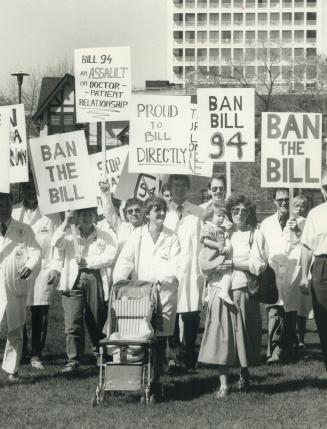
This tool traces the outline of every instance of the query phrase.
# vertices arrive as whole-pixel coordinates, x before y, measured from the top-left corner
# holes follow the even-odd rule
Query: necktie
[[[287,222],[287,217],[283,216],[285,217],[281,217],[279,220],[280,225],[283,231],[285,227]]]
[[[178,205],[176,211],[177,209],[177,214],[180,221],[183,215],[183,207],[182,205]]]
[[[5,236],[7,229],[7,227],[5,223],[1,223],[1,232],[2,236]]]

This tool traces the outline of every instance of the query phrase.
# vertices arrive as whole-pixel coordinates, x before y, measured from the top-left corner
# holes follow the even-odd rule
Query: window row
[[[227,8],[234,7],[243,7],[252,8],[257,7],[261,8],[276,7],[280,6],[285,7],[316,7],[317,3],[317,0],[174,0],[174,6],[177,8],[192,8],[219,7]]]
[[[250,64],[254,62],[265,63],[269,59],[274,62],[282,60],[283,61],[298,61],[306,59],[311,60],[316,59],[316,48],[281,48],[260,48],[256,49],[252,48],[236,48],[232,49],[224,48],[208,48],[210,49],[202,48],[195,49],[191,48],[182,49],[180,48],[174,48],[173,53],[175,62],[181,62],[185,61],[194,62],[194,61],[201,62],[219,62],[219,61],[238,64]]]
[[[198,44],[205,43],[218,43],[221,41],[222,44],[243,43],[251,44],[258,43],[264,44],[265,42],[300,43],[316,43],[317,37],[316,30],[294,30],[296,31],[288,30],[273,30],[271,31],[211,31],[185,31],[185,35],[182,31],[174,31],[173,36],[176,44],[194,44],[196,39]]]
[[[281,25],[279,24],[288,25],[316,25],[317,21],[317,16],[316,12],[285,12],[281,13],[275,12],[270,13],[220,13],[222,14],[216,13],[184,13],[186,14],[179,13],[175,13],[173,18],[175,25],[180,26],[184,25],[189,26],[193,26],[197,24],[199,26],[205,26],[209,25],[214,26],[229,26],[233,24],[234,26],[243,25]]]

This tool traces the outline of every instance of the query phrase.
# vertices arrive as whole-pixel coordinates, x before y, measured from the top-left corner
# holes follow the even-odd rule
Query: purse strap
[[[249,241],[250,248],[251,250],[254,240],[254,229],[252,228],[250,232]]]

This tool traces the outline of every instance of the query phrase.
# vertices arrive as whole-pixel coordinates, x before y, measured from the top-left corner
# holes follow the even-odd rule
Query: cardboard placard
[[[42,213],[49,214],[69,210],[73,210],[90,207],[96,207],[97,203],[96,198],[95,186],[91,172],[91,167],[85,139],[84,131],[77,131],[66,133],[31,139],[29,143],[29,147],[32,159],[32,165],[34,172],[34,177],[37,183],[39,207]]]
[[[122,170],[128,153],[128,145],[123,146],[107,150],[106,152],[107,178],[109,182],[110,186],[110,190],[113,194],[117,187]],[[94,181],[97,185],[99,182],[104,180],[103,169],[103,160],[102,151],[94,154],[90,155],[90,162],[91,166],[94,176]],[[102,206],[100,189],[98,185],[97,188],[98,214]]]
[[[144,173],[130,173],[128,165],[129,160],[129,156],[127,156],[123,168],[118,185],[114,194],[114,197],[121,200],[126,200],[129,198],[135,197],[143,201],[156,194],[158,190],[157,188],[161,189],[161,187],[164,182],[166,175],[152,175]],[[159,183],[157,182],[159,177]]]
[[[8,111],[9,113],[7,106],[1,106],[0,109],[0,158],[1,162],[0,175],[0,192],[9,193],[10,189],[9,173],[10,154],[9,135],[10,125],[10,121]]]
[[[137,95],[133,95],[131,99],[131,106],[129,168],[130,173],[144,173],[152,175],[163,174],[189,174],[189,148],[191,115],[190,106],[190,97],[186,96]]]
[[[189,158],[189,174],[198,176],[211,177],[213,169],[213,160],[208,159],[208,156],[203,151],[199,150],[199,145],[203,144],[198,138],[198,112],[196,104],[191,104],[191,124],[190,131]]]
[[[322,155],[322,115],[318,113],[292,113],[262,112],[261,157],[261,187],[311,188],[320,188],[320,182]]]
[[[106,47],[104,48],[95,48],[75,49],[74,54],[75,80],[76,114],[77,122],[81,123],[90,122],[99,122],[125,120],[129,120],[129,105],[131,90],[130,47]]]
[[[198,140],[202,142],[199,146],[199,151],[201,158],[208,159],[215,162],[255,162],[255,92],[254,88],[208,88],[206,89],[198,89],[198,95],[199,127]]]

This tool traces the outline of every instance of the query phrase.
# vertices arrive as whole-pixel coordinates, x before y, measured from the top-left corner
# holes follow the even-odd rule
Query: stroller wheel
[[[140,403],[143,405],[147,404],[146,403],[146,398],[145,394],[142,394],[140,398]]]
[[[94,408],[97,404],[98,405],[97,395],[95,391],[92,395],[91,404]]]
[[[156,404],[157,400],[156,399],[155,394],[151,394],[149,400],[149,405],[153,405]]]

